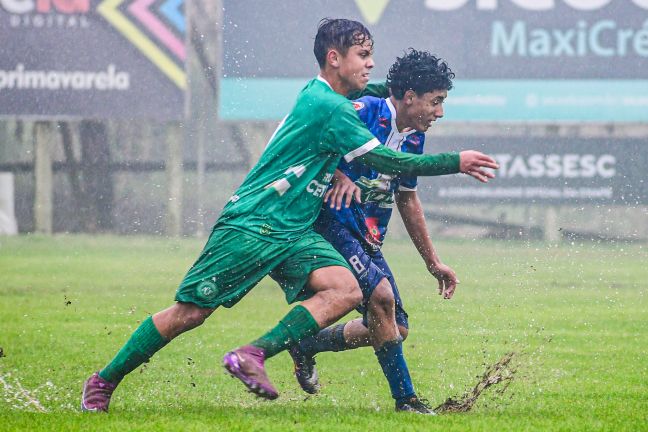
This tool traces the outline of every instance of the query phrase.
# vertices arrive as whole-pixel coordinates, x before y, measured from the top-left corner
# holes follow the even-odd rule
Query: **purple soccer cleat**
[[[84,384],[81,405],[81,411],[86,412],[108,412],[111,396],[117,385],[105,380],[99,376],[99,372],[95,372]]]
[[[223,359],[223,364],[226,369],[232,376],[237,378],[253,393],[258,396],[266,399],[273,400],[278,397],[278,393],[268,378],[264,368],[265,352],[263,349],[250,345],[246,345],[226,354]]]

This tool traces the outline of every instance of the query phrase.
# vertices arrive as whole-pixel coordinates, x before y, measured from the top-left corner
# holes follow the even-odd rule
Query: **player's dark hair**
[[[313,51],[320,67],[323,68],[326,63],[326,55],[330,49],[335,49],[345,56],[351,46],[355,45],[362,45],[369,40],[373,46],[373,37],[367,28],[361,22],[345,19],[339,19],[325,18],[320,21],[315,39]]]
[[[419,51],[412,48],[409,48],[402,57],[398,57],[396,61],[391,67],[387,76],[387,85],[390,90],[392,95],[397,99],[402,99],[407,90],[413,90],[419,97],[425,93],[440,90],[450,90],[453,86],[452,81],[455,77],[455,75],[448,66],[446,62],[425,51]]]

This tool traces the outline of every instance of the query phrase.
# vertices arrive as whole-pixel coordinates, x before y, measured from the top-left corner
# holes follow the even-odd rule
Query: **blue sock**
[[[383,344],[375,353],[390,387],[392,396],[397,402],[401,402],[415,396],[415,393],[407,365],[403,354],[402,345],[402,338],[393,341],[389,341]]]
[[[300,341],[299,346],[302,352],[308,355],[314,355],[320,352],[333,351],[342,351],[347,349],[347,347],[343,332],[344,330],[345,324],[338,324],[325,328],[315,335],[304,339]]]

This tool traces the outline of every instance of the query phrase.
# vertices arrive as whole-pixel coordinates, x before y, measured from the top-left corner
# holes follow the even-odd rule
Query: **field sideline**
[[[0,239],[0,389],[0,430],[261,430],[409,430],[648,430],[648,246],[586,243],[550,247],[533,243],[486,241],[441,242],[436,245],[443,259],[457,271],[461,282],[454,300],[442,301],[436,293],[436,281],[428,274],[412,245],[401,241],[385,247],[409,313],[412,330],[404,348],[418,393],[435,405],[470,388],[485,368],[511,350],[517,353],[518,374],[504,395],[488,390],[470,413],[427,417],[396,413],[378,363],[370,349],[319,355],[318,365],[323,385],[321,395],[306,398],[293,378],[290,358],[285,352],[269,361],[268,371],[282,395],[276,402],[257,401],[224,373],[219,360],[228,349],[247,342],[276,323],[289,309],[276,285],[267,279],[233,310],[218,310],[204,326],[180,337],[124,381],[115,394],[109,415],[83,415],[77,412],[83,379],[106,363],[144,317],[171,304],[175,288],[205,241],[196,239],[168,240],[154,237],[24,236]]]

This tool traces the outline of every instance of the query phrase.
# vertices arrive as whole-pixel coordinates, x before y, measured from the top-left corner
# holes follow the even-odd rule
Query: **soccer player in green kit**
[[[175,337],[200,325],[219,306],[232,307],[268,274],[281,285],[288,303],[300,301],[276,326],[259,338],[226,354],[223,363],[228,372],[237,378],[253,393],[268,400],[279,396],[265,372],[264,362],[304,338],[315,334],[338,320],[361,302],[362,295],[357,282],[343,257],[312,228],[328,185],[341,158],[350,161],[356,158],[384,173],[420,175],[442,175],[464,172],[482,181],[494,176],[482,168],[497,168],[495,160],[481,153],[472,151],[434,155],[405,155],[382,146],[361,121],[345,94],[365,88],[374,64],[372,59],[373,43],[370,32],[359,22],[341,19],[324,19],[320,24],[315,41],[314,52],[321,69],[320,76],[310,81],[300,93],[293,109],[276,130],[259,161],[223,209],[201,254],[185,276],[176,293],[176,303],[142,322],[111,362],[84,382],[81,409],[85,411],[108,411],[111,396],[117,386],[126,375],[146,361]]]

